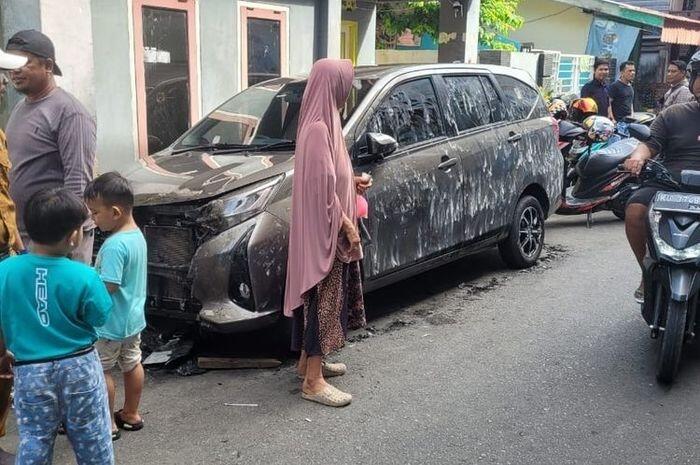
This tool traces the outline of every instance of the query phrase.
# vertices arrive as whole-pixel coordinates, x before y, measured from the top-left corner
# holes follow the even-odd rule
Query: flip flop
[[[352,402],[352,397],[350,394],[343,392],[336,388],[328,384],[321,392],[313,394],[307,393],[302,391],[302,398],[313,402],[332,407],[343,407],[348,405]]]
[[[340,376],[346,374],[347,370],[347,366],[342,363],[338,363],[322,362],[322,374],[324,378],[328,378]],[[297,372],[298,379],[304,379],[305,377]]]
[[[121,418],[121,414],[122,410],[120,410],[114,413],[115,423],[117,424],[118,428],[127,431],[137,431],[141,430],[144,426],[143,419],[136,423],[131,423],[127,422]]]
[[[119,440],[121,437],[121,431],[118,429],[114,431],[112,431],[111,436],[113,442]]]

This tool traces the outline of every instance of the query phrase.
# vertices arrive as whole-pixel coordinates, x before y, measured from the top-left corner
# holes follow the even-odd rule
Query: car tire
[[[504,262],[510,267],[516,269],[524,269],[533,266],[539,258],[544,244],[545,230],[544,215],[542,207],[536,197],[525,195],[518,201],[512,223],[509,229],[508,237],[499,244],[499,252]]]

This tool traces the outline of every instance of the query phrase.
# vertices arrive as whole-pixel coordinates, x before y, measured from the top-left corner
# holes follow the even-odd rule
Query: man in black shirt
[[[607,61],[596,59],[594,66],[594,79],[584,85],[581,91],[581,98],[591,98],[595,100],[598,107],[598,114],[601,116],[608,116],[609,108],[608,88],[606,82],[609,75],[609,64]]]
[[[646,161],[660,153],[664,153],[663,164],[679,181],[681,171],[685,169],[700,170],[700,79],[696,76],[690,83],[691,89],[696,99],[694,102],[675,105],[663,111],[651,125],[651,139],[640,144],[625,164],[626,169],[636,174],[640,173]],[[641,267],[646,251],[646,221],[649,205],[654,196],[662,187],[646,186],[637,190],[628,201],[625,217],[627,239]],[[637,301],[643,301],[643,286],[641,285],[634,294]]]
[[[631,116],[633,112],[634,92],[632,84],[636,74],[635,64],[629,60],[620,64],[620,75],[619,80],[609,86],[608,91],[610,102],[610,118],[616,122],[622,122],[625,117]]]

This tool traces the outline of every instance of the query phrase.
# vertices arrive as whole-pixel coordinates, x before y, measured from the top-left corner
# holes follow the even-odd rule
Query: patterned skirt
[[[366,322],[359,261],[346,264],[336,259],[329,274],[318,284],[304,295],[304,305],[294,312],[292,343],[292,350],[297,351],[303,350],[310,356],[324,356],[343,347],[345,343],[348,329],[355,329],[365,326]]]

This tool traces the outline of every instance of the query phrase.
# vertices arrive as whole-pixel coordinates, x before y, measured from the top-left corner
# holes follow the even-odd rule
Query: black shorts
[[[627,203],[628,206],[632,204],[640,204],[648,207],[658,191],[673,191],[673,189],[652,183],[649,183],[634,192],[629,199]],[[692,189],[684,188],[682,191],[695,194],[700,194],[700,189]]]
[[[653,199],[657,192],[666,190],[668,189],[658,185],[652,184],[648,184],[638,189],[632,194],[627,203],[627,206],[634,204],[640,204],[648,207]]]

